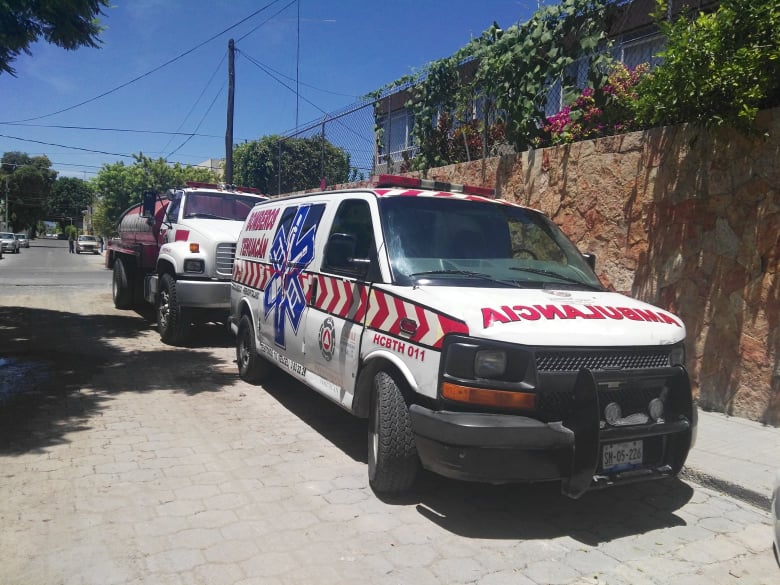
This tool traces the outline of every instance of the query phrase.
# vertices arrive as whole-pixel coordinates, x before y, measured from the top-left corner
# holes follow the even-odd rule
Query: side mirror
[[[583,253],[582,255],[584,259],[591,269],[595,272],[596,261],[596,257],[594,254],[590,253]]]
[[[155,206],[157,198],[155,191],[144,191],[142,197],[142,211],[141,215],[145,218],[154,218]]]

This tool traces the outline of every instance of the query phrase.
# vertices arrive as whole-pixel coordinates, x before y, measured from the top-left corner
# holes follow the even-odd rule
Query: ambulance
[[[582,253],[542,212],[495,198],[491,189],[379,174],[364,188],[297,195],[261,202],[248,214],[237,244],[231,289],[231,328],[235,334],[238,369],[241,379],[258,384],[277,366],[354,415],[368,420],[368,481],[378,495],[410,491],[421,468],[454,479],[494,483],[555,481],[565,494],[576,499],[591,489],[676,476],[695,440],[696,413],[685,363],[685,327],[680,318],[662,309],[605,289],[594,272],[595,257]]]

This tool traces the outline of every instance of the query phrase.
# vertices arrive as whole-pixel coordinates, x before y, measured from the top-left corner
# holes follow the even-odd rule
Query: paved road
[[[111,303],[109,271],[102,270],[99,257],[70,258],[65,250],[43,279],[22,285],[8,280],[10,262],[0,261],[0,380],[6,380],[7,398],[0,405],[0,585],[281,584],[578,584],[611,585],[776,584],[780,575],[771,552],[767,512],[695,484],[677,480],[591,493],[576,502],[559,496],[556,486],[488,486],[465,484],[426,474],[409,497],[379,500],[366,485],[366,425],[280,373],[262,387],[249,386],[237,378],[231,339],[221,327],[202,328],[187,349],[164,346],[150,323],[133,311],[116,311]],[[74,259],[91,275],[87,286],[73,286],[71,271]]]

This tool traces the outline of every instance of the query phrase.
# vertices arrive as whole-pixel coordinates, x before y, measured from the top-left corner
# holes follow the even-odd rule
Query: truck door
[[[341,201],[328,234],[320,269],[312,286],[309,311],[306,315],[304,349],[304,359],[309,372],[310,381],[331,398],[349,408],[352,402],[359,355],[360,339],[363,332],[370,283],[378,271],[374,230],[369,203],[364,199],[353,198]]]
[[[292,204],[284,209],[268,253],[269,261],[269,279],[261,296],[258,319],[261,350],[277,361],[280,365],[299,377],[305,377],[306,368],[303,364],[303,325],[312,278],[306,269],[315,258],[315,237],[325,206],[324,204]]]

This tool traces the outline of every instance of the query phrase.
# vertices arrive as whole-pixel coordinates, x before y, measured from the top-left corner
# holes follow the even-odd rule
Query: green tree
[[[655,71],[637,86],[639,98],[635,105],[636,118],[645,126],[654,126],[690,122],[711,126],[725,125],[749,130],[759,110],[780,104],[780,2],[776,0],[722,0],[715,13],[700,14],[691,20],[686,14],[672,22],[665,21],[666,3],[660,2],[655,16],[662,31],[669,38],[666,48],[660,55],[664,61]]]
[[[84,210],[94,204],[94,193],[91,183],[75,177],[58,177],[51,190],[51,194],[46,202],[45,208],[50,219],[57,218],[61,226],[72,225],[78,225],[81,220]]]
[[[109,0],[69,0],[65,3],[61,0],[12,0],[0,2],[0,73],[16,74],[11,64],[22,52],[31,55],[30,45],[42,38],[46,41],[68,50],[74,50],[83,46],[96,48],[100,45],[99,34],[103,31],[96,17],[103,14],[102,9],[110,6]]]
[[[348,181],[355,173],[350,167],[350,157],[347,152],[319,136],[308,138],[286,138],[276,135],[270,135],[234,147],[233,155],[234,171],[234,179],[237,184],[260,189],[263,193],[270,194],[288,193],[308,189],[317,188],[323,179],[329,185]],[[279,171],[281,157],[281,177]]]
[[[31,157],[25,153],[14,151],[5,153],[0,161],[0,214],[4,221],[6,216],[5,201],[7,192],[9,228],[14,231],[19,231],[36,225],[45,213],[45,205],[56,177],[57,173],[51,169],[51,163],[46,156]]]

